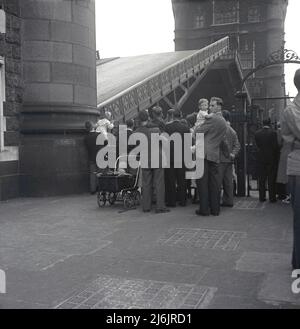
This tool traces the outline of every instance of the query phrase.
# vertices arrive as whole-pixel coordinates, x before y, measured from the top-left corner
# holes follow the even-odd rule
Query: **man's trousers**
[[[153,169],[149,169],[143,168],[142,171],[142,205],[144,211],[151,210],[152,200],[153,194],[153,190],[155,191],[156,199],[156,209],[161,209],[165,208],[165,190],[164,173],[164,169],[160,168]]]
[[[277,165],[272,163],[264,163],[260,162],[258,165],[258,169],[259,189],[259,197],[260,201],[264,201],[266,197],[266,181],[268,182],[269,198],[270,201],[275,201],[276,199],[276,181],[277,169]]]
[[[178,201],[181,205],[185,205],[186,201],[186,188],[185,169],[183,168],[167,168],[169,169],[165,169],[165,180],[166,202],[167,206],[176,206],[176,201]]]
[[[291,201],[293,212],[293,246],[292,261],[292,265],[294,269],[300,269],[300,176],[289,176],[289,184],[291,195]]]
[[[221,186],[223,186],[223,190],[222,203],[224,205],[232,206],[233,204],[233,194],[234,189],[233,182],[233,164],[230,162],[223,162],[219,164],[219,171]]]
[[[201,179],[197,179],[196,181],[199,197],[199,212],[203,215],[208,215],[210,214],[215,215],[219,215],[220,209],[220,191],[219,168],[219,164],[205,159],[204,162],[204,173]]]

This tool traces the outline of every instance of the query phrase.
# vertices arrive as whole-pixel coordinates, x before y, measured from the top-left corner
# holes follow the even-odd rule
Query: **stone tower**
[[[1,136],[4,141],[3,150],[0,150],[0,200],[17,196],[41,196],[83,192],[88,190],[88,160],[84,143],[85,121],[96,120],[98,113],[96,106],[96,60],[95,27],[95,0],[0,0],[1,26],[6,25],[0,32],[0,59],[4,64],[0,63],[1,73],[4,78],[6,97],[2,97],[3,105]],[[12,151],[16,152],[10,157]]]
[[[287,0],[172,0],[173,9],[175,20],[175,50],[198,49],[226,35],[230,36],[231,50],[233,52],[237,49],[239,53],[244,73],[255,67],[261,62],[265,61],[270,54],[284,47],[284,24],[288,2]],[[253,98],[264,97],[280,97],[285,95],[284,76],[284,65],[272,66],[256,73],[254,78],[248,81],[248,87]],[[283,101],[278,101],[270,100],[268,101],[257,101],[267,114],[269,109],[275,108],[272,113],[278,118],[280,112],[284,105]]]

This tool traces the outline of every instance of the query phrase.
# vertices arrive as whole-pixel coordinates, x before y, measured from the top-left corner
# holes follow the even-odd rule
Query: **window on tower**
[[[253,23],[262,21],[261,20],[261,15],[260,11],[259,6],[251,6],[253,7],[249,7],[248,12],[248,22]]]
[[[203,28],[205,25],[205,18],[203,14],[201,15],[197,15],[195,18],[195,28]]]
[[[217,0],[213,1],[213,23],[214,25],[227,24],[238,23],[239,21],[239,1],[237,0],[220,0],[216,1]]]
[[[205,25],[205,10],[203,4],[198,4],[195,11],[194,20],[194,28],[203,28]]]

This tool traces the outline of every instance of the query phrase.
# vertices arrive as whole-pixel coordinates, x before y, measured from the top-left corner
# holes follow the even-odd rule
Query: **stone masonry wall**
[[[21,25],[19,0],[0,0],[0,8],[4,9],[6,16],[6,34],[0,34],[0,55],[5,57],[6,87],[6,101],[4,104],[4,117],[6,117],[6,130],[4,134],[4,140],[5,146],[17,146],[19,143],[19,131],[18,133],[19,126],[18,117],[22,104],[23,85],[22,78],[21,47]]]
[[[4,57],[5,61],[5,101],[3,104],[4,128],[4,151],[0,153],[0,200],[4,200],[17,197],[19,196],[19,146],[20,142],[19,125],[19,116],[22,106],[23,85],[22,72],[21,49],[21,25],[19,0],[0,0],[0,8],[5,11],[6,23],[6,29],[5,33],[0,33],[0,56]]]

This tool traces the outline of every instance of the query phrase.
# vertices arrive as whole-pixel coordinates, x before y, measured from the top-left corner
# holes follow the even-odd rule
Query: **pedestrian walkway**
[[[31,199],[18,199],[0,203],[0,268],[6,273],[6,294],[0,294],[0,308],[198,308],[300,308],[300,294],[293,294],[291,290],[292,281],[290,264],[292,241],[292,213],[289,205],[264,203],[259,203],[253,198],[238,198],[234,208],[223,208],[220,216],[200,217],[195,215],[196,205],[171,209],[169,214],[144,213],[139,209],[124,211],[121,204],[97,208],[96,196],[78,195],[74,196]]]

